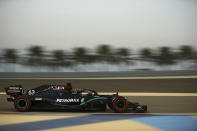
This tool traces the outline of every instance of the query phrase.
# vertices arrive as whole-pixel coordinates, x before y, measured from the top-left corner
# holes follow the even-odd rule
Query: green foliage
[[[143,48],[145,49],[140,50],[140,57],[145,60],[149,60],[153,58],[153,55],[152,50],[148,48]]]
[[[171,50],[171,48],[167,47],[163,47],[159,48],[159,54],[155,56],[154,55],[155,61],[158,65],[171,65],[175,63],[175,56]]]
[[[103,56],[111,56],[112,54],[112,50],[111,46],[107,45],[101,45],[97,47],[96,51],[98,55]]]
[[[131,51],[127,48],[123,48],[113,49],[110,45],[102,44],[104,45],[99,45],[95,50],[95,52],[90,52],[93,54],[90,54],[89,50],[86,48],[82,47],[78,47],[73,49],[71,54],[66,54],[64,50],[54,50],[48,53],[46,56],[44,48],[41,46],[33,46],[29,48],[28,49],[28,55],[22,57],[18,56],[18,53],[16,49],[4,49],[2,54],[4,62],[11,63],[22,62],[19,64],[23,64],[25,63],[32,66],[48,66],[53,68],[60,67],[66,67],[81,63],[83,64],[87,64],[95,62],[105,62],[115,64],[123,63],[128,64],[132,62]],[[193,46],[184,45],[180,47],[179,46],[177,53],[173,52],[171,48],[169,47],[163,47],[159,48],[153,52],[151,48],[146,48],[139,50],[139,58],[144,61],[147,61],[154,62],[157,64],[162,66],[175,64],[177,59],[178,60],[197,60],[197,56]],[[20,61],[18,60],[20,57]]]
[[[180,51],[179,54],[178,54],[180,59],[184,59],[188,60],[193,58],[193,48],[192,47],[187,45],[184,45],[180,47]]]
[[[52,56],[51,55],[52,59],[50,61],[49,59],[48,65],[51,65],[49,66],[55,68],[58,67],[66,67],[71,65],[71,63],[67,57],[64,51],[62,50],[55,50],[51,52]]]
[[[65,60],[65,55],[63,50],[56,50],[52,52],[53,63],[56,65],[61,66],[64,64]]]
[[[44,51],[42,46],[33,46],[28,49],[28,54],[29,56],[28,63],[26,64],[31,65],[38,66],[43,65],[44,61],[43,60],[44,55]]]
[[[87,49],[82,47],[77,47],[79,48],[74,48],[73,55],[73,57],[76,62],[83,63],[87,63],[88,61],[88,53],[87,55],[88,50]]]
[[[130,55],[131,55],[130,52],[130,50],[126,48],[120,48],[119,50],[118,48],[117,54],[118,56],[127,57]]]
[[[30,56],[35,57],[43,57],[43,51],[44,53],[43,48],[42,46],[33,46],[29,48],[28,51]]]
[[[3,56],[6,62],[11,63],[16,63],[18,58],[17,51],[16,49],[4,49],[3,52]]]
[[[63,50],[56,50],[52,52],[52,54],[53,60],[59,63],[64,62],[65,58],[65,55]]]
[[[126,48],[120,48],[118,49],[117,50],[116,55],[117,63],[120,62],[130,63],[129,62],[129,57],[131,54],[130,50]]]
[[[117,63],[118,62],[118,58],[115,57],[113,53],[113,51],[110,45],[101,45],[96,48],[97,57],[97,61],[101,61],[111,63]]]

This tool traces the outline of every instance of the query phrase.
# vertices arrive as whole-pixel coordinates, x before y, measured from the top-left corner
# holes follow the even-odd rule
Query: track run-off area
[[[0,130],[63,130],[70,131],[81,130],[79,131],[88,130],[112,130],[116,131],[123,130],[139,130],[158,131],[162,130],[173,131],[183,131],[187,130],[192,131],[197,131],[197,75],[180,75],[178,76],[150,76],[142,77],[144,76],[122,77],[102,77],[80,78],[60,78],[56,77],[44,78],[32,77],[0,78]],[[59,112],[55,111],[42,111],[18,112],[14,109],[13,104],[6,101],[7,96],[5,95],[4,88],[10,85],[14,85],[21,84],[25,90],[26,90],[45,84],[55,85],[56,84],[62,85],[68,82],[72,82],[73,88],[91,88],[102,94],[112,94],[118,91],[120,95],[125,96],[130,101],[139,102],[140,104],[144,104],[148,106],[148,113],[138,114],[130,112],[120,114],[109,110],[109,109],[105,112],[86,112],[74,111],[76,112],[68,111],[64,112],[64,111]]]
[[[122,130],[127,131],[144,131],[142,130],[151,131],[185,131],[187,130],[192,131],[196,131],[197,127],[197,118],[196,114],[138,114],[133,114],[129,113],[125,114],[125,113],[121,114],[113,113],[58,113],[35,112],[37,113],[28,112],[22,113],[7,113],[3,112],[5,113],[0,113],[0,131],[8,131],[13,130],[17,131],[22,130],[31,131],[35,130],[68,131],[74,131],[78,130],[82,131],[93,130],[98,131],[102,130],[106,131],[111,130],[118,131]]]

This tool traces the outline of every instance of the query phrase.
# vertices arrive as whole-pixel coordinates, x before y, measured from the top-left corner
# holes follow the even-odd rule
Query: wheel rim
[[[120,113],[125,112],[128,108],[128,103],[126,99],[122,97],[118,97],[114,99],[113,102],[113,108],[115,112],[119,112]]]
[[[125,102],[122,100],[117,100],[116,102],[116,106],[120,109],[124,109],[125,105]]]
[[[19,99],[17,102],[17,106],[22,109],[26,108],[27,106],[27,101],[24,99]]]
[[[31,104],[29,100],[26,96],[20,96],[17,98],[16,99],[14,102],[14,105],[17,110],[20,111],[26,111],[30,108]]]

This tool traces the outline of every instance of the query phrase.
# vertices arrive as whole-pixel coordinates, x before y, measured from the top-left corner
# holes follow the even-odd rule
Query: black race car
[[[116,112],[123,113],[121,112],[126,112],[129,110],[127,109],[132,110],[136,112],[146,112],[147,110],[147,106],[145,105],[140,105],[137,103],[132,102],[128,101],[125,97],[121,96],[118,95],[118,93],[110,95],[100,95],[95,91],[91,89],[76,89],[72,90],[72,87],[70,83],[67,83],[67,85],[43,85],[25,92],[22,87],[21,85],[10,86],[6,88],[5,89],[6,93],[11,96],[6,100],[14,102],[14,104],[15,108],[19,111],[27,111],[34,108],[47,109],[74,109],[99,111],[105,111],[107,106]]]

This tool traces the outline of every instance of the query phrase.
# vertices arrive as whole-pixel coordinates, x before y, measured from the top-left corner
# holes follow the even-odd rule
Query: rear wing
[[[5,89],[7,95],[13,96],[17,96],[22,95],[24,91],[21,85],[16,85],[12,86],[9,86],[6,88]]]

